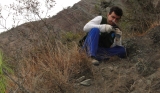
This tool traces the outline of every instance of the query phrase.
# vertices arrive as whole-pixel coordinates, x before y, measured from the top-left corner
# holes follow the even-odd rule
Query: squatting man
[[[117,25],[121,18],[123,14],[123,12],[121,8],[117,6],[113,6],[112,8],[111,6],[109,13],[107,14],[107,18],[106,18],[102,16],[97,16],[91,20],[87,23],[85,25],[83,29],[86,33],[87,32],[86,36],[83,37],[81,41],[80,39],[80,45],[82,45],[82,50],[83,48],[86,52],[88,56],[92,58],[92,63],[95,65],[99,65],[101,60],[108,60],[110,56],[117,56],[121,58],[127,57],[126,56],[126,51],[124,47],[122,45],[122,39],[121,41],[122,36],[122,32],[118,26]]]

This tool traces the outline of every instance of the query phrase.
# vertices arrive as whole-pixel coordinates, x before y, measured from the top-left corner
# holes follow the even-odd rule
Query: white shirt
[[[94,18],[87,23],[86,24],[83,29],[84,31],[88,32],[93,28],[97,28],[101,31],[100,32],[104,33],[102,32],[107,32],[104,30],[106,30],[105,26],[106,28],[106,24],[100,24],[102,20],[102,16],[98,16]],[[111,46],[112,47],[117,46],[115,45],[122,46],[122,42],[121,44],[122,41],[120,36],[120,38],[115,37],[114,42]]]

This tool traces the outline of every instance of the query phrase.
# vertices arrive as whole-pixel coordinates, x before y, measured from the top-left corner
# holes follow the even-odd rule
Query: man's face
[[[113,25],[115,24],[113,23],[118,23],[121,18],[121,17],[115,14],[115,12],[110,13],[112,14],[108,14],[108,20],[107,18],[108,24]]]

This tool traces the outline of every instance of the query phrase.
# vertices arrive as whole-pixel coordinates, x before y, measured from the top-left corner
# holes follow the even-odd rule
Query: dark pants
[[[85,40],[83,47],[86,51],[89,56],[93,56],[94,57],[98,60],[102,60],[109,59],[110,56],[115,56],[115,55],[122,58],[126,57],[126,52],[125,48],[121,46],[117,46],[109,48],[99,47],[98,45],[99,41],[100,31],[98,28],[92,28],[90,32],[88,34]]]

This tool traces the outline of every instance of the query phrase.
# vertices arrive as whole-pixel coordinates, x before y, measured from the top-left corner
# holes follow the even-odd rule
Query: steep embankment
[[[126,39],[125,37],[123,43],[127,49],[128,53],[128,58],[124,59],[120,59],[116,57],[111,58],[109,61],[103,62],[98,66],[93,66],[88,59],[81,59],[78,51],[76,45],[72,46],[68,43],[73,42],[69,40],[63,40],[62,37],[66,35],[68,39],[74,35],[71,33],[67,36],[67,34],[62,34],[62,29],[64,32],[71,31],[76,32],[79,36],[85,23],[89,20],[95,15],[97,15],[97,11],[93,11],[99,3],[92,0],[87,1],[83,0],[82,1],[71,8],[66,9],[55,16],[51,18],[45,19],[39,21],[26,23],[10,30],[4,33],[0,34],[0,49],[2,49],[6,56],[10,58],[9,63],[16,68],[14,68],[15,74],[13,78],[16,82],[9,83],[11,86],[7,87],[8,91],[17,91],[20,93],[25,90],[32,92],[43,93],[45,92],[50,93],[71,93],[70,90],[75,91],[75,93],[146,93],[148,92],[159,93],[160,85],[160,51],[159,47],[160,43],[160,36],[159,32],[160,30],[160,26],[157,26],[149,30],[142,36],[138,36]],[[86,79],[91,79],[91,86],[84,86],[80,85],[76,80],[81,76],[86,76]],[[51,41],[58,37],[58,40],[55,42]],[[68,53],[67,49],[71,49]],[[16,86],[18,82],[20,86]],[[131,27],[126,30],[131,30]],[[141,25],[138,22],[137,25]],[[85,66],[89,64],[89,66]]]
[[[87,87],[81,85],[77,85],[76,88],[78,88],[78,93],[149,93],[147,92],[159,93],[160,91],[160,48],[159,50],[160,40],[159,41],[160,36],[159,32],[160,30],[160,26],[156,26],[148,31],[145,35],[132,38],[124,42],[124,45],[126,45],[129,54],[127,59],[122,59],[115,57],[111,58],[109,61],[103,62],[98,66],[93,66],[92,69],[92,74],[88,72],[90,76],[85,78],[87,79],[91,79],[91,85]]]
[[[6,50],[4,52],[12,56],[13,55],[15,55],[15,53],[12,53],[18,50],[21,51],[28,51],[31,47],[37,43],[39,39],[43,38],[47,38],[49,36],[47,36],[48,34],[52,35],[56,35],[58,33],[62,31],[69,32],[71,31],[75,33],[78,32],[76,33],[82,32],[82,29],[85,23],[92,18],[96,14],[92,14],[94,13],[94,11],[90,11],[95,7],[89,5],[96,1],[87,1],[87,2],[84,0],[75,4],[73,7],[65,9],[54,16],[50,18],[46,18],[42,20],[31,22],[25,23],[15,28],[13,28],[6,32],[0,34],[0,47],[2,50]]]

